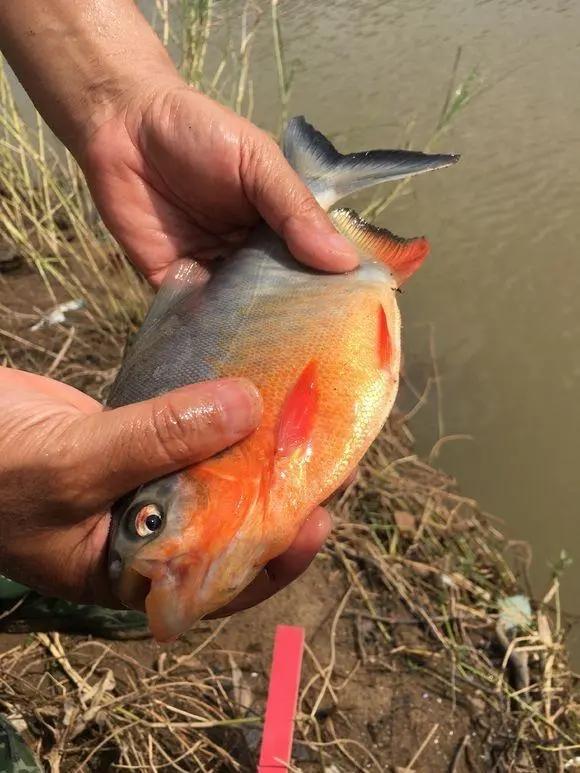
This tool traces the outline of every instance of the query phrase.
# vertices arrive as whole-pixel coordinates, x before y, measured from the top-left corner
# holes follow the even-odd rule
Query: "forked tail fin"
[[[283,148],[286,158],[311,190],[320,204],[326,209],[345,196],[376,184],[418,174],[452,165],[460,159],[457,155],[434,155],[404,150],[374,150],[344,155],[338,152],[327,138],[300,116],[290,119],[284,135]]]

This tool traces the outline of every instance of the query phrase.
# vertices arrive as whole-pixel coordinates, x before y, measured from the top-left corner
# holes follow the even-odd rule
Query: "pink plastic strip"
[[[300,679],[304,642],[304,629],[300,627],[280,625],[276,630],[268,695],[266,708],[261,751],[257,773],[278,773],[282,770],[286,770],[291,758],[294,724]]]

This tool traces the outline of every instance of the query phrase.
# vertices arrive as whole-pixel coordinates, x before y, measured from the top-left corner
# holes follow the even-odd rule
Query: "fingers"
[[[306,186],[287,162],[278,146],[261,131],[248,138],[246,159],[242,167],[245,188],[249,199],[269,225],[283,238],[293,255],[304,264],[320,270],[341,272],[354,269],[359,263],[357,253],[352,244],[337,232],[326,214]]]
[[[66,464],[69,499],[77,498],[84,509],[98,508],[142,484],[213,455],[240,440],[256,428],[261,416],[261,398],[255,387],[246,379],[230,379],[192,385],[151,400],[78,418],[68,430],[65,440],[68,450]]]
[[[332,522],[330,514],[324,509],[319,507],[309,516],[292,544],[285,553],[272,560],[248,587],[233,601],[209,617],[220,617],[227,616],[254,606],[264,601],[295,580],[306,570],[323,545],[332,528]]]

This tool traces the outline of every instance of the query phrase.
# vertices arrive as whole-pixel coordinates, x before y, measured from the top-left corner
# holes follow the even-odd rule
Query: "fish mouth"
[[[127,605],[146,611],[152,636],[160,643],[164,643],[174,641],[203,617],[221,605],[219,601],[212,601],[211,588],[207,580],[212,561],[209,557],[194,557],[187,553],[164,560],[136,558],[122,570],[116,585],[119,598]]]
[[[232,561],[231,548],[213,555],[202,552],[185,552],[170,558],[146,558],[135,556],[123,566],[112,556],[110,571],[118,597],[126,605],[146,612],[151,632],[158,643],[172,642],[194,626],[196,622],[228,604],[255,577],[261,566],[252,560]]]

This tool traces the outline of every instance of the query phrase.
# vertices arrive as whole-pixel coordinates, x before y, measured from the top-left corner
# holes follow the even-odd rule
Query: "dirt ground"
[[[264,708],[274,632],[278,623],[304,626],[308,648],[304,658],[302,688],[318,675],[317,681],[301,696],[300,712],[310,714],[320,693],[321,681],[315,659],[322,670],[334,661],[330,690],[324,696],[315,712],[321,726],[330,724],[338,742],[314,750],[302,740],[309,735],[306,724],[298,721],[293,761],[302,771],[329,771],[410,769],[422,773],[490,771],[494,763],[483,751],[481,740],[484,721],[476,699],[471,705],[454,698],[444,686],[414,668],[408,654],[409,642],[419,641],[411,625],[401,625],[398,635],[402,654],[384,655],[373,624],[361,621],[362,610],[347,602],[338,622],[335,617],[348,589],[344,578],[327,556],[321,556],[300,580],[261,606],[230,618],[198,657],[197,668],[201,671],[209,667],[215,673],[229,676],[234,668],[239,667],[245,713],[260,716]],[[197,649],[221,623],[206,623],[174,645],[158,645],[149,640],[111,643],[111,650],[132,661],[138,672],[145,673]],[[228,730],[228,739],[218,737],[246,772],[255,770],[261,731],[251,725],[244,729]],[[0,636],[0,658],[17,645],[29,646],[34,637],[18,634]],[[92,650],[85,637],[61,636],[67,650],[82,643],[86,658],[97,657],[100,648]],[[86,770],[107,770],[116,761],[107,749],[88,764]],[[75,770],[73,764],[62,769]]]
[[[477,721],[469,707],[457,705],[439,685],[409,671],[407,664],[399,662],[397,656],[385,657],[375,636],[373,625],[366,625],[357,617],[355,605],[348,605],[336,628],[336,637],[332,637],[332,623],[347,587],[344,579],[328,560],[320,559],[304,577],[276,598],[233,619],[224,630],[222,641],[225,648],[245,652],[248,666],[261,674],[255,692],[263,695],[274,627],[281,623],[304,625],[308,643],[321,665],[327,666],[335,646],[336,662],[334,680],[338,701],[336,707],[328,694],[319,707],[320,716],[327,714],[326,721],[334,723],[337,736],[357,742],[370,752],[385,769],[409,766],[422,743],[434,732],[424,752],[412,766],[417,771],[449,771],[465,737],[469,739],[470,767],[463,756],[455,767],[455,771],[486,770],[477,741]],[[339,770],[344,769],[344,759],[330,748],[324,765],[335,764]],[[315,671],[311,659],[306,656],[303,683],[307,683]],[[364,766],[364,755],[352,744],[351,752]],[[405,632],[399,632],[401,643],[405,638]],[[308,700],[304,707],[308,713]]]
[[[337,736],[351,740],[351,754],[364,765],[364,756],[352,741],[366,748],[385,768],[408,765],[421,744],[433,729],[438,726],[424,755],[412,767],[418,771],[448,771],[452,760],[465,735],[473,733],[471,712],[460,706],[453,707],[452,702],[435,684],[427,686],[425,680],[400,667],[396,657],[386,660],[381,655],[370,626],[366,626],[368,641],[365,647],[365,632],[358,629],[360,622],[348,607],[336,627],[336,636],[332,636],[332,623],[346,590],[344,579],[328,560],[321,559],[293,586],[256,609],[239,615],[228,623],[216,646],[240,653],[240,667],[260,676],[254,678],[256,699],[263,700],[270,659],[273,634],[276,624],[296,624],[304,626],[309,647],[323,667],[327,666],[335,651],[336,663],[333,681],[338,699],[336,706],[329,694],[324,697],[318,710],[323,721],[334,722]],[[324,765],[334,763],[339,770],[344,768],[344,760],[330,748]],[[303,676],[303,685],[317,672],[307,654]],[[461,762],[455,769],[462,772],[470,769]],[[302,708],[308,713],[310,700],[306,699]],[[478,750],[472,746],[472,757],[479,757]],[[297,761],[302,757],[298,744],[296,752]]]

